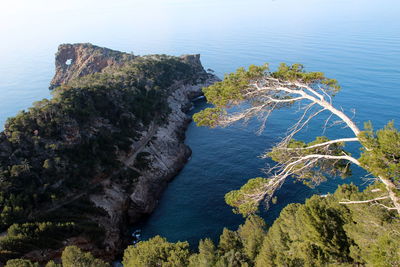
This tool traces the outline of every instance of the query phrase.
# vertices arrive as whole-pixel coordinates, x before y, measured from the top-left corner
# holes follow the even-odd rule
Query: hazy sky
[[[110,21],[128,17],[143,21],[142,27],[156,25],[167,24],[173,21],[182,20],[190,23],[194,26],[209,22],[215,25],[222,23],[228,23],[232,20],[240,20],[241,14],[246,13],[254,14],[254,19],[264,18],[276,21],[301,23],[311,17],[314,23],[318,23],[318,18],[341,17],[348,19],[356,19],[371,16],[377,16],[381,19],[389,18],[400,12],[400,1],[395,0],[255,0],[115,0],[0,0],[0,31],[2,38],[20,38],[22,34],[40,33],[43,28],[53,28],[61,30],[76,30],[85,25],[103,25]],[[377,8],[381,14],[376,14]]]
[[[70,42],[96,42],[96,38],[102,34],[114,38],[123,38],[128,34],[134,34],[141,38],[150,38],[152,33],[164,35],[167,39],[177,35],[204,33],[204,29],[212,28],[214,34],[226,34],[233,33],[239,26],[242,33],[246,27],[252,27],[256,24],[273,28],[278,27],[289,34],[293,32],[300,32],[317,27],[331,27],[337,20],[361,23],[366,20],[370,23],[375,20],[381,24],[393,27],[393,23],[399,25],[400,1],[396,0],[223,0],[0,0],[0,49],[4,54],[11,53],[11,49],[22,44],[54,46],[55,43]]]
[[[0,7],[0,23],[2,29],[15,25],[33,26],[40,24],[45,26],[54,15],[58,15],[58,21],[52,21],[55,24],[72,20],[85,22],[85,14],[98,9],[105,12],[118,11],[123,15],[129,14],[133,16],[146,17],[152,17],[155,22],[162,22],[166,17],[175,16],[185,16],[185,13],[191,13],[197,9],[197,14],[203,16],[205,20],[217,13],[221,16],[233,16],[245,12],[251,12],[258,16],[262,14],[273,18],[292,19],[296,17],[301,18],[319,13],[325,15],[359,16],[373,15],[377,8],[384,13],[394,14],[399,12],[400,5],[398,0],[33,0],[1,0]],[[69,13],[82,16],[76,17],[61,17]],[[74,13],[79,10],[78,14]]]

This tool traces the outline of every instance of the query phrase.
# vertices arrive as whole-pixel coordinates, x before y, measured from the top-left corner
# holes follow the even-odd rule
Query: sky
[[[91,28],[95,31],[102,28],[106,30],[112,26],[125,23],[132,23],[148,31],[161,28],[166,31],[172,30],[182,23],[188,24],[194,29],[208,25],[222,28],[228,25],[237,25],[238,21],[242,24],[250,27],[252,23],[262,23],[267,22],[278,25],[282,24],[291,25],[295,27],[313,27],[316,22],[332,19],[361,20],[375,15],[379,19],[391,18],[400,11],[400,1],[394,0],[257,0],[120,0],[0,0],[0,35],[2,39],[3,47],[15,43],[20,43],[29,40],[34,42],[42,38],[51,38],[61,34],[65,35],[72,32],[78,32],[82,29]],[[253,21],[247,19],[240,21],[244,13],[250,14],[254,17]],[[377,7],[382,14],[376,14]]]
[[[91,42],[106,46],[111,43],[99,43],[107,35],[110,40],[118,40],[122,44],[127,35],[134,35],[138,38],[154,39],[155,34],[159,40],[169,40],[173,38],[206,33],[205,29],[213,28],[212,34],[218,34],[223,38],[238,32],[242,33],[258,24],[273,29],[279,27],[287,34],[307,32],[315,28],[331,27],[336,20],[351,22],[353,26],[375,18],[381,22],[386,19],[388,27],[396,27],[400,25],[400,20],[396,19],[400,10],[400,0],[237,0],[33,0],[0,0],[0,58],[10,57],[13,53],[20,53],[22,47],[28,51],[38,46],[47,46],[46,49],[53,49],[58,43]],[[114,49],[124,49],[122,46]]]
[[[398,0],[275,0],[159,0],[44,0],[0,0],[0,28],[7,28],[14,25],[24,25],[31,28],[39,24],[45,26],[53,16],[57,16],[58,21],[53,21],[53,24],[74,20],[80,22],[85,20],[85,15],[82,11],[89,13],[94,10],[104,10],[104,17],[109,16],[112,10],[117,10],[124,15],[143,17],[152,17],[155,23],[160,22],[167,17],[184,17],[192,11],[198,9],[197,14],[203,16],[204,20],[211,18],[217,14],[221,16],[230,16],[237,15],[243,12],[250,12],[257,16],[262,15],[276,19],[280,18],[292,21],[296,18],[305,18],[319,12],[321,16],[340,15],[357,17],[357,13],[361,16],[372,15],[378,6],[384,13],[398,13],[400,5]],[[75,14],[74,11],[80,11],[79,17],[63,17],[62,14]]]

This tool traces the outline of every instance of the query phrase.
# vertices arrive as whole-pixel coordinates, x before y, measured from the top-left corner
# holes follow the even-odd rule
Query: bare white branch
[[[328,146],[332,144],[346,142],[357,142],[360,140],[356,137],[352,137],[354,138],[344,138],[332,140],[318,144],[313,145],[302,148],[295,148],[279,147],[279,149],[290,150],[304,150],[316,148],[321,147]]]
[[[373,199],[357,201],[341,201],[338,203],[347,205],[350,204],[357,204],[368,203],[375,202],[381,200],[388,199],[391,197],[387,196],[380,196],[382,197],[378,197]]]
[[[249,85],[245,90],[244,98],[249,101],[251,107],[240,112],[224,116],[220,121],[221,125],[225,126],[240,120],[246,120],[252,117],[258,116],[262,122],[259,132],[265,128],[265,124],[271,112],[277,108],[287,106],[296,103],[300,103],[300,109],[302,113],[298,121],[289,129],[285,138],[278,144],[277,148],[291,153],[285,160],[273,168],[278,171],[270,178],[263,191],[252,197],[259,200],[269,196],[282,185],[286,178],[303,170],[305,171],[324,166],[318,164],[325,160],[330,160],[338,162],[341,160],[346,160],[361,167],[360,163],[357,159],[346,154],[342,155],[335,155],[330,149],[330,145],[345,142],[357,142],[360,130],[352,119],[344,113],[343,109],[334,107],[332,103],[332,94],[325,90],[323,86],[313,85],[303,82],[299,80],[295,82],[287,81],[282,81],[267,75],[263,78]],[[296,134],[307,126],[311,120],[324,111],[329,111],[330,115],[325,122],[324,129],[327,127],[328,122],[333,115],[338,118],[340,123],[342,123],[352,131],[354,136],[332,140],[302,148],[287,148],[289,142]],[[394,208],[385,207],[389,209],[396,209],[400,215],[400,199],[396,194],[396,187],[391,178],[377,177],[385,185],[389,195],[381,199],[388,199],[393,202]],[[321,154],[301,155],[301,151],[316,148],[323,148],[317,152]],[[367,200],[376,203],[380,199]],[[356,202],[341,203],[344,204],[356,204]],[[367,202],[357,202],[360,203],[369,203]],[[289,156],[293,154],[293,158]]]

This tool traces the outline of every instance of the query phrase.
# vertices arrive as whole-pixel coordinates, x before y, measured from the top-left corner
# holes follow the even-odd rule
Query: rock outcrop
[[[90,74],[103,71],[105,68],[115,66],[120,66],[126,62],[136,57],[130,54],[117,51],[106,48],[96,46],[89,43],[84,43],[80,44],[63,44],[58,47],[58,52],[56,53],[55,64],[56,72],[50,84],[50,90],[56,87],[69,82],[70,80]]]

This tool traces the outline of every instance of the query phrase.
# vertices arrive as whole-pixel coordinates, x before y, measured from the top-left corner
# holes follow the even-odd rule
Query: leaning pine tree
[[[268,203],[287,178],[292,177],[300,179],[309,184],[317,184],[329,177],[337,175],[345,176],[349,174],[351,164],[357,165],[372,174],[377,183],[382,185],[380,189],[374,190],[372,199],[359,200],[343,199],[340,203],[345,205],[360,204],[378,205],[386,209],[400,213],[400,133],[391,121],[382,130],[374,131],[371,123],[366,123],[364,131],[360,130],[354,122],[342,110],[335,107],[332,102],[332,98],[339,92],[340,88],[336,80],[327,78],[322,72],[306,72],[301,64],[295,64],[291,65],[281,64],[276,72],[269,72],[268,65],[258,66],[251,65],[247,70],[240,68],[234,73],[227,75],[224,80],[204,89],[207,101],[213,104],[214,108],[208,108],[194,115],[194,121],[200,126],[223,127],[238,121],[257,117],[261,119],[262,123],[260,130],[263,130],[270,114],[275,110],[293,105],[298,102],[300,109],[300,116],[298,121],[292,125],[284,139],[263,156],[271,158],[278,163],[268,171],[269,177],[251,179],[241,189],[230,192],[225,197],[228,204],[234,207],[237,212],[248,215],[257,211],[260,202],[264,201]],[[331,116],[335,116],[351,130],[353,135],[346,138],[330,140],[326,137],[316,137],[312,143],[306,143],[292,138],[314,118],[324,112],[330,112],[326,125]],[[345,151],[344,146],[348,142],[360,142],[362,152],[360,158],[355,158]],[[231,106],[238,106],[239,111],[230,112]]]

